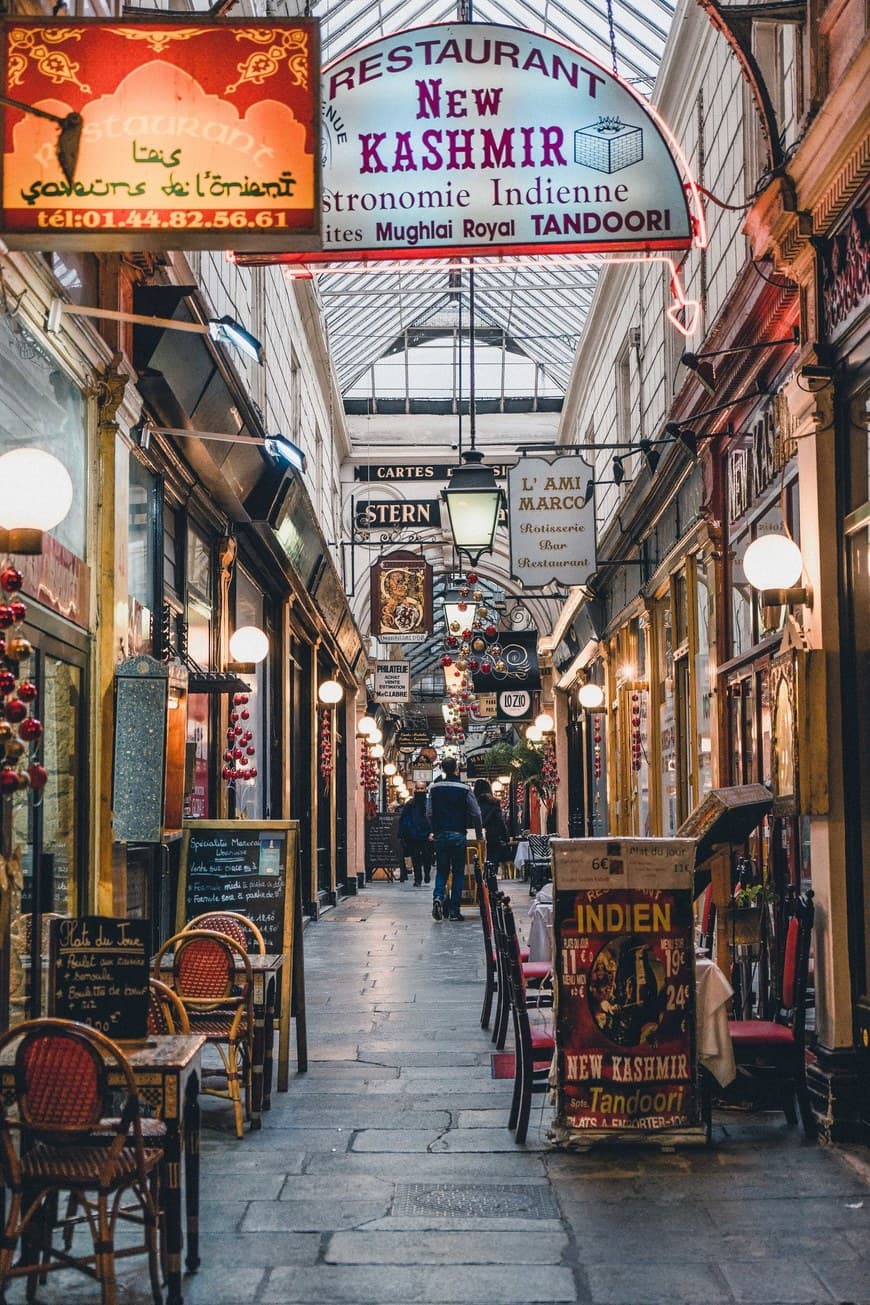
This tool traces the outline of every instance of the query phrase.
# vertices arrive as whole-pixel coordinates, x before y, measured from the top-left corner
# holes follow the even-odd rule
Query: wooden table
[[[248,956],[252,972],[254,1025],[253,1038],[250,1127],[253,1132],[262,1128],[262,1111],[270,1109],[274,1064],[274,1039],[275,1013],[285,957],[282,953],[262,955],[254,954]],[[289,1084],[289,1050],[291,1013],[288,1004],[288,1009],[280,1010],[278,1068],[278,1090],[287,1092]],[[173,959],[170,953],[162,958],[160,977],[165,981],[171,981]],[[242,968],[240,963],[236,968],[241,972]]]
[[[200,1111],[198,1102],[201,1052],[206,1040],[202,1035],[153,1035],[143,1045],[124,1048],[142,1100],[166,1125],[161,1170],[167,1261],[167,1305],[181,1305],[183,1298],[181,1287],[181,1258],[184,1245],[181,1192],[181,1160],[184,1155],[185,1201],[187,1233],[186,1267],[191,1273],[199,1267],[198,1223],[199,1205],[199,1143]],[[15,1100],[14,1045],[8,1048],[0,1063],[0,1090],[8,1104]],[[110,1087],[124,1087],[125,1083],[117,1070],[109,1066]]]

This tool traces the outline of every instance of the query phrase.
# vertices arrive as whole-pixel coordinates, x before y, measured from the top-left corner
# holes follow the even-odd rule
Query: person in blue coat
[[[403,806],[399,821],[399,836],[412,862],[415,887],[420,887],[425,878],[426,883],[430,883],[432,859],[432,850],[431,827],[426,808],[426,797],[427,787],[425,783],[417,782],[413,794]]]
[[[442,760],[442,776],[430,785],[427,801],[427,810],[431,826],[435,850],[436,876],[434,889],[432,914],[434,919],[440,921],[446,916],[452,921],[461,921],[460,903],[465,871],[467,829],[473,826],[479,841],[483,836],[481,813],[477,801],[468,786],[459,779],[457,760],[449,755]],[[453,876],[449,904],[447,898],[447,876]]]

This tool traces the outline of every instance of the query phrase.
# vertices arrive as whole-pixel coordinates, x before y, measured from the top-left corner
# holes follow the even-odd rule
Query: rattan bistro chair
[[[207,930],[225,934],[240,943],[249,954],[266,955],[265,942],[261,932],[255,923],[241,913],[226,911],[204,913],[187,922],[182,932],[193,930]]]
[[[8,1210],[0,1244],[0,1297],[9,1278],[28,1277],[27,1299],[34,1299],[38,1279],[51,1270],[74,1267],[99,1280],[103,1305],[116,1305],[115,1258],[147,1252],[153,1300],[162,1302],[158,1260],[157,1231],[159,1202],[158,1175],[162,1149],[143,1141],[136,1084],[128,1061],[115,1043],[92,1028],[66,1020],[44,1019],[23,1023],[0,1037],[0,1054],[16,1040],[15,1079],[18,1119],[10,1119],[0,1099],[0,1179],[7,1190]],[[52,1244],[57,1228],[57,1197],[65,1190],[84,1211],[93,1236],[93,1254],[75,1254]],[[110,1121],[103,1117],[109,1094],[108,1071],[110,1066],[123,1080],[121,1115]],[[113,1238],[118,1220],[143,1227],[143,1242],[116,1249]],[[22,1243],[20,1259],[12,1264],[19,1239]],[[128,1194],[136,1199],[132,1205],[122,1204]]]
[[[229,1099],[233,1105],[237,1137],[243,1137],[245,1111],[242,1104],[241,1085],[244,1081],[247,1114],[250,1108],[250,1082],[253,1042],[253,989],[251,965],[244,945],[224,933],[201,930],[188,930],[171,937],[154,958],[154,976],[159,977],[164,956],[171,953],[173,986],[187,1013],[191,1033],[204,1035],[208,1043],[218,1048],[223,1070],[207,1068],[202,1071],[203,1092]],[[223,1080],[223,1086],[206,1085],[206,1080],[217,1076]]]

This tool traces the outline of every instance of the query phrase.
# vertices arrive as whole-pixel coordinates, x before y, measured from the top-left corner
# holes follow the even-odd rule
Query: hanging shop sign
[[[532,719],[533,696],[530,691],[523,689],[504,689],[497,694],[497,719],[515,722],[524,721]]]
[[[391,530],[414,528],[441,527],[440,502],[436,499],[416,500],[358,500],[354,506],[354,526],[356,531]]]
[[[645,99],[586,53],[533,32],[495,24],[450,23],[410,30],[364,46],[324,69],[322,92],[324,145],[323,250],[357,257],[361,251],[403,250],[493,254],[520,249],[542,252],[678,249],[691,246],[693,231],[682,174],[668,130]]]
[[[539,457],[523,457],[508,473],[509,526],[511,575],[529,589],[543,586],[553,581],[569,586],[583,584],[596,569],[593,466],[577,453],[550,460]]]
[[[696,1084],[692,896],[695,842],[688,839],[580,839],[554,841],[554,918],[557,986],[557,1106],[554,1132],[565,1141],[578,1131],[588,1136],[595,1131],[637,1134],[701,1125],[701,1107]]]
[[[309,19],[234,22],[58,20],[12,18],[2,23],[3,95],[60,118],[81,115],[78,155],[64,172],[58,159],[58,125],[10,106],[3,113],[2,204],[4,241],[13,247],[105,249],[206,248],[315,248],[319,246],[319,24]]]
[[[373,635],[383,643],[407,643],[422,642],[432,633],[433,625],[432,599],[432,568],[420,555],[400,550],[380,558],[371,566],[370,585],[372,613],[371,627]]]
[[[478,665],[472,672],[474,688],[477,693],[525,690],[530,691],[540,688],[541,683],[537,651],[538,630],[502,632],[498,635],[497,652],[491,648],[480,655]]]
[[[455,469],[455,462],[441,464],[375,464],[357,465],[354,469],[354,479],[358,481],[403,482],[408,483],[422,480],[447,481]],[[497,479],[505,478],[511,464],[491,464],[488,461],[487,465]]]
[[[378,661],[375,666],[374,683],[374,699],[378,702],[410,702],[410,681],[411,665],[409,661]]]

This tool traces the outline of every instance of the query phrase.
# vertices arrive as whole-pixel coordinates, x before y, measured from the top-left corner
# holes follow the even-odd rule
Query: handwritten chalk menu
[[[117,1040],[141,1040],[147,1036],[150,925],[148,921],[99,916],[88,916],[52,921],[50,1007],[53,1016],[83,1022]]]
[[[392,813],[382,813],[371,818],[366,824],[365,846],[366,872],[369,879],[377,869],[392,872],[401,868],[400,852],[397,843],[397,816]]]
[[[291,887],[294,881],[296,850],[296,822],[250,822],[238,821],[199,821],[185,823],[181,858],[182,878],[178,905],[179,929],[191,919],[210,911],[229,911],[243,914],[255,923],[263,935],[267,953],[274,954],[290,951],[288,930],[292,907]]]

